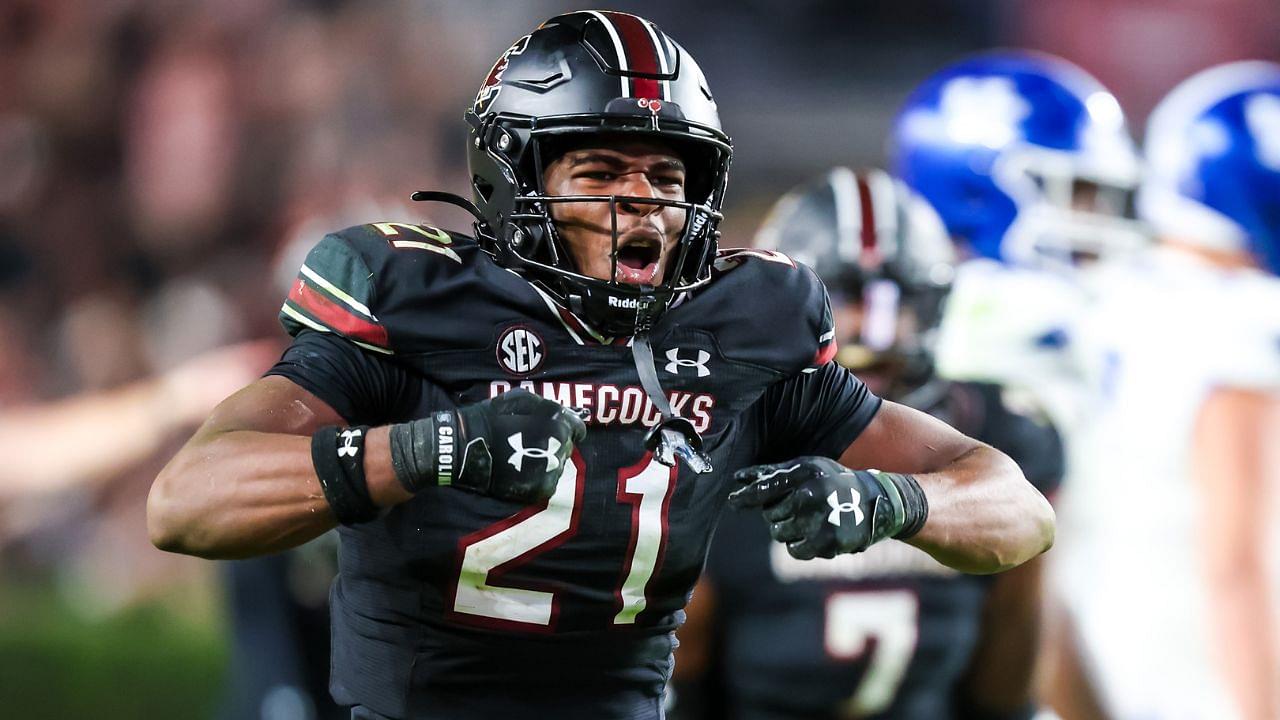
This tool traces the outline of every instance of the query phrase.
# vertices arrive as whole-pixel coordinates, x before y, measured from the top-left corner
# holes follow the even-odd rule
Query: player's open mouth
[[[617,281],[632,284],[656,285],[662,246],[661,240],[655,236],[642,235],[637,237],[624,239],[616,254],[617,266],[615,277]]]

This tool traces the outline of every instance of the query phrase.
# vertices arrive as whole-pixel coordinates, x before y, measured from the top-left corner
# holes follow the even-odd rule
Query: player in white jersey
[[[1132,200],[1141,167],[1117,100],[1083,70],[1061,59],[1037,53],[1004,51],[977,56],[946,67],[924,81],[907,101],[893,128],[894,171],[937,209],[949,232],[970,259],[958,268],[936,347],[938,374],[951,379],[1000,383],[1011,399],[1020,390],[1031,404],[1045,409],[1071,445],[1070,429],[1089,416],[1108,366],[1089,340],[1090,271],[1099,259],[1138,253],[1149,243],[1147,228],[1133,218]],[[1071,686],[1050,700],[1064,715],[1095,717],[1099,706],[1075,653],[1056,642],[1054,686]],[[1059,629],[1053,636],[1072,637],[1068,629]]]
[[[894,171],[936,209],[968,260],[958,269],[937,345],[938,371],[952,379],[994,382],[1031,393],[1061,427],[1069,427],[1081,413],[1079,388],[1088,382],[1092,371],[1079,347],[1080,325],[1088,294],[1076,271],[1079,261],[1145,245],[1147,236],[1131,216],[1131,201],[1140,166],[1118,102],[1096,80],[1070,62],[1040,53],[1004,51],[974,56],[944,68],[925,80],[909,97],[893,128]]]
[[[1070,480],[1060,504],[1061,529],[1054,559],[1075,618],[1082,649],[1110,712],[1120,718],[1259,720],[1280,717],[1274,625],[1275,597],[1267,588],[1266,565],[1268,517],[1267,447],[1280,440],[1273,404],[1280,384],[1280,182],[1280,65],[1253,62],[1229,64],[1200,73],[1178,86],[1152,113],[1147,136],[1148,175],[1139,194],[1139,212],[1158,232],[1160,245],[1140,260],[1100,272],[1098,305],[1091,315],[1095,354],[1103,360],[1099,405],[1072,439]],[[1136,502],[1152,512],[1124,512]]]

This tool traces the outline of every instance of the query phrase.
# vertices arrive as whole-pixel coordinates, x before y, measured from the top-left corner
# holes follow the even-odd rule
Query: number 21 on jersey
[[[576,449],[561,475],[547,505],[536,505],[462,538],[463,555],[452,606],[453,612],[484,619],[486,624],[513,629],[549,631],[554,625],[558,607],[554,591],[498,585],[502,574],[567,541],[577,532],[587,469]],[[632,624],[647,605],[646,588],[657,568],[666,539],[667,515],[678,469],[660,464],[648,452],[638,464],[618,471],[618,502],[632,505],[631,540],[623,563],[620,583],[615,593],[619,607],[613,624]]]

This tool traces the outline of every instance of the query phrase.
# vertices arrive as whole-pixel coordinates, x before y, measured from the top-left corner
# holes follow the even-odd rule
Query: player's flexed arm
[[[831,557],[839,553],[858,552],[885,538],[896,537],[915,545],[949,567],[968,573],[994,573],[1017,566],[1050,548],[1054,534],[1054,514],[1048,502],[1025,478],[1014,462],[999,451],[966,436],[926,414],[886,401],[851,443],[839,454],[840,462],[816,455],[740,470],[736,479],[747,484],[730,497],[735,506],[761,506],[773,538],[786,544],[795,558]],[[831,397],[843,394],[837,387],[858,381],[839,378],[848,371],[828,365],[820,373],[792,382],[819,383],[837,388],[827,392],[800,391],[812,397]],[[798,421],[803,426],[839,417],[839,403],[819,403],[809,418]],[[821,447],[820,440],[801,447]],[[874,472],[849,468],[878,468]]]
[[[909,473],[927,497],[927,517],[917,534],[907,540],[947,566],[964,572],[979,573],[998,572],[1018,565],[1046,551],[1053,543],[1056,516],[1046,498],[1027,481],[1015,462],[1000,451],[963,435],[938,419],[904,406],[886,402],[865,432],[840,456],[843,465],[858,468],[878,468],[888,473]],[[894,478],[909,485],[907,478]]]
[[[302,544],[337,525],[311,462],[311,435],[325,425],[345,425],[338,413],[307,391],[281,377],[265,377],[225,400],[155,479],[148,498],[148,528],[152,542],[161,550],[221,558],[244,557],[277,551]],[[374,504],[393,505],[403,491],[389,471],[388,453],[378,450],[387,441],[384,428],[366,441],[366,480]]]
[[[351,428],[332,407],[285,377],[265,377],[225,401],[155,480],[148,501],[148,525],[153,543],[161,549],[213,558],[233,558],[265,554],[300,545],[342,522],[351,523],[374,519],[379,509],[403,502],[424,486],[445,484],[514,501],[532,502],[550,497],[559,474],[552,462],[520,472],[504,461],[502,439],[517,431],[540,439],[562,463],[586,432],[581,419],[558,404],[520,390],[458,409],[436,412],[421,420],[373,428]]]

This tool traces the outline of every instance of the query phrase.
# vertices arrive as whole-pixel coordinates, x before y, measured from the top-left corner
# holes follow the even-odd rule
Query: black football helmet
[[[626,13],[584,10],[554,17],[517,41],[498,58],[464,117],[469,125],[468,152],[474,202],[484,220],[477,228],[481,244],[501,264],[531,279],[604,336],[627,336],[648,331],[676,296],[708,281],[719,234],[720,212],[732,150],[730,139],[722,132],[715,103],[697,63],[682,47],[647,20]],[[686,218],[682,237],[658,287],[628,285],[614,280],[601,280],[581,275],[549,216],[552,203],[607,202],[614,214],[613,267],[616,272],[618,243],[616,216],[618,202],[682,207]],[[681,201],[613,196],[547,196],[542,177],[556,147],[589,136],[659,139],[679,152],[686,165],[686,200]]]
[[[838,166],[819,178],[794,188],[777,201],[756,235],[755,245],[780,251],[812,267],[826,285],[835,304],[852,303],[862,306],[861,321],[855,332],[836,321],[840,350],[835,359],[850,369],[887,375],[886,395],[898,400],[933,379],[933,344],[942,315],[942,306],[954,276],[956,253],[943,224],[930,205],[901,182],[882,170],[855,171]]]

